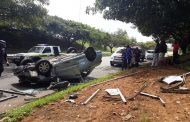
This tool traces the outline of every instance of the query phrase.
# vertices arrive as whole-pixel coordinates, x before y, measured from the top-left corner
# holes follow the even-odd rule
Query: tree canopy
[[[153,36],[154,38],[163,39],[167,39],[171,37],[171,36],[175,38],[175,40],[179,41],[182,47],[186,48],[186,45],[190,43],[190,42],[186,40],[190,37],[190,12],[189,14],[190,8],[190,1],[188,0],[96,0],[95,6],[90,9],[88,6],[87,10],[92,10],[96,12],[103,12],[105,18],[109,19],[118,20],[128,23],[129,22],[133,23],[138,29],[141,33],[147,36]]]
[[[39,22],[41,22],[44,16],[47,15],[47,11],[44,7],[44,5],[48,5],[49,0],[0,0],[0,26],[10,26],[14,28],[16,28],[36,26],[37,24],[40,25]]]

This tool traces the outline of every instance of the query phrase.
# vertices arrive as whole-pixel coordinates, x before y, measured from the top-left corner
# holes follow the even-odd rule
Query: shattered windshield
[[[30,53],[41,53],[44,47],[33,47],[27,52]]]

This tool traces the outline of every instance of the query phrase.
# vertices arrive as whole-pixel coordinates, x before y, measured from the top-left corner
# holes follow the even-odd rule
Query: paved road
[[[24,87],[19,85],[21,84],[18,83],[18,78],[13,75],[11,71],[11,67],[5,67],[5,72],[3,73],[1,78],[0,81],[1,82],[0,89],[6,89],[8,90],[13,88],[14,89],[22,90],[23,91],[29,93],[36,93],[37,95],[37,97],[43,97],[41,96],[47,95],[55,91],[50,90],[46,90],[44,87],[32,86]],[[92,73],[87,77],[88,81],[89,79],[93,79],[105,76],[111,73],[115,73],[121,70],[121,68],[117,67],[111,67],[109,61],[109,57],[104,57],[103,56],[101,65],[100,65],[94,69]],[[5,111],[6,110],[13,108],[17,106],[21,105],[27,101],[23,100],[27,98],[32,98],[28,96],[18,96],[18,98],[16,98],[2,102],[0,102],[0,113]],[[10,96],[10,94],[5,94],[6,96]]]

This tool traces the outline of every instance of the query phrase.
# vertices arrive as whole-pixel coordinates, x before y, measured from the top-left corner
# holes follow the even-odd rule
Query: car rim
[[[47,72],[48,71],[50,66],[49,65],[48,63],[44,62],[40,64],[39,67],[39,71],[43,73]]]

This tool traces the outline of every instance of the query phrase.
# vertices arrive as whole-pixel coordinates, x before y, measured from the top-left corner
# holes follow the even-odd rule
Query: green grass
[[[18,121],[22,119],[26,116],[30,114],[34,109],[35,108],[43,106],[51,102],[59,100],[64,98],[65,96],[66,95],[77,91],[89,86],[93,84],[99,83],[104,81],[107,80],[114,78],[127,72],[125,71],[121,72],[115,74],[111,74],[101,78],[93,80],[93,81],[82,84],[75,86],[73,86],[59,92],[57,92],[49,96],[42,98],[39,99],[24,105],[15,109],[13,109],[7,112],[4,117],[6,118],[5,121],[10,122],[14,122]]]

